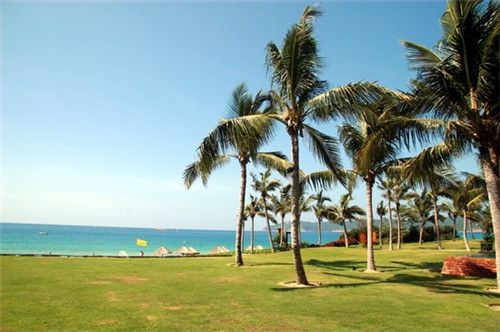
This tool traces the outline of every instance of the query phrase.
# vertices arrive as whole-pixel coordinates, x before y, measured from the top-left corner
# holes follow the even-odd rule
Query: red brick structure
[[[495,259],[491,258],[467,257],[445,257],[444,264],[440,274],[454,275],[461,276],[469,276],[485,278],[496,278],[496,270]]]

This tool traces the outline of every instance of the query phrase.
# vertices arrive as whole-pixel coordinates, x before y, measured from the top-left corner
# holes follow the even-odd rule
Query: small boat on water
[[[39,235],[48,235],[48,233],[46,232],[39,232]]]

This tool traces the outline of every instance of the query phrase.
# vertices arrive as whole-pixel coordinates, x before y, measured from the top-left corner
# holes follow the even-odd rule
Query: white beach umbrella
[[[230,251],[226,248],[222,246],[217,246],[213,248],[209,253],[211,254],[224,253],[228,252]]]
[[[260,245],[258,245],[253,249],[261,251],[259,250],[265,250],[265,248]]]
[[[179,248],[174,251],[174,253],[184,255],[190,254],[190,252],[188,248],[185,246],[183,246]]]
[[[153,253],[154,256],[162,256],[167,255],[172,253],[172,251],[167,248],[166,248],[162,246]]]

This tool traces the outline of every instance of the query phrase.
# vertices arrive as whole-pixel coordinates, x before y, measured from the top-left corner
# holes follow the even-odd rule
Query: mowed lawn
[[[364,248],[313,248],[302,250],[309,282],[321,283],[321,287],[301,289],[287,288],[279,283],[294,281],[294,270],[291,253],[244,255],[246,267],[233,267],[233,257],[207,257],[162,259],[134,258],[125,259],[109,258],[0,257],[1,277],[0,331],[254,331],[500,331],[500,312],[491,309],[490,305],[500,304],[500,296],[487,292],[486,288],[495,286],[495,279],[445,276],[438,274],[445,256],[465,255],[462,242],[444,242],[444,251],[433,250],[434,244],[427,244],[424,250],[414,245],[405,245],[402,250],[375,249],[376,264],[381,273],[364,274],[366,252]],[[477,251],[479,242],[473,242],[473,248]]]

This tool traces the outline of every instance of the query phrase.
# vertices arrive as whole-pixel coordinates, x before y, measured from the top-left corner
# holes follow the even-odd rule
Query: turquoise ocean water
[[[178,230],[174,229],[158,230],[150,228],[130,228],[56,225],[5,223],[0,223],[0,254],[42,254],[65,255],[95,255],[116,256],[121,251],[126,251],[130,256],[139,255],[141,250],[147,255],[151,255],[156,249],[163,246],[173,251],[184,245],[193,247],[202,254],[207,253],[216,246],[223,246],[234,251],[235,231],[199,230]],[[258,231],[255,234],[255,246],[260,245],[269,249],[268,232]],[[336,240],[341,236],[341,232],[322,232],[322,244]],[[317,232],[302,232],[302,242],[317,243]],[[250,231],[245,231],[244,249],[250,244]],[[147,241],[146,247],[136,245],[137,238]],[[475,233],[475,239],[482,239],[482,233]]]
[[[130,228],[58,225],[0,223],[0,254],[42,254],[65,255],[118,255],[120,251],[126,251],[130,256],[139,255],[141,250],[147,255],[151,255],[156,249],[163,246],[173,251],[184,245],[193,247],[202,254],[207,253],[216,246],[223,246],[234,251],[235,237],[235,231],[199,230],[177,230],[173,229],[157,230],[150,228]],[[268,232],[258,231],[255,234],[255,246],[260,245],[269,249]],[[322,244],[337,240],[340,234],[339,232],[322,232]],[[310,243],[317,243],[317,233],[311,232],[302,232],[302,241]],[[244,249],[250,245],[250,231],[245,231]],[[148,241],[146,247],[136,245],[137,238]]]

